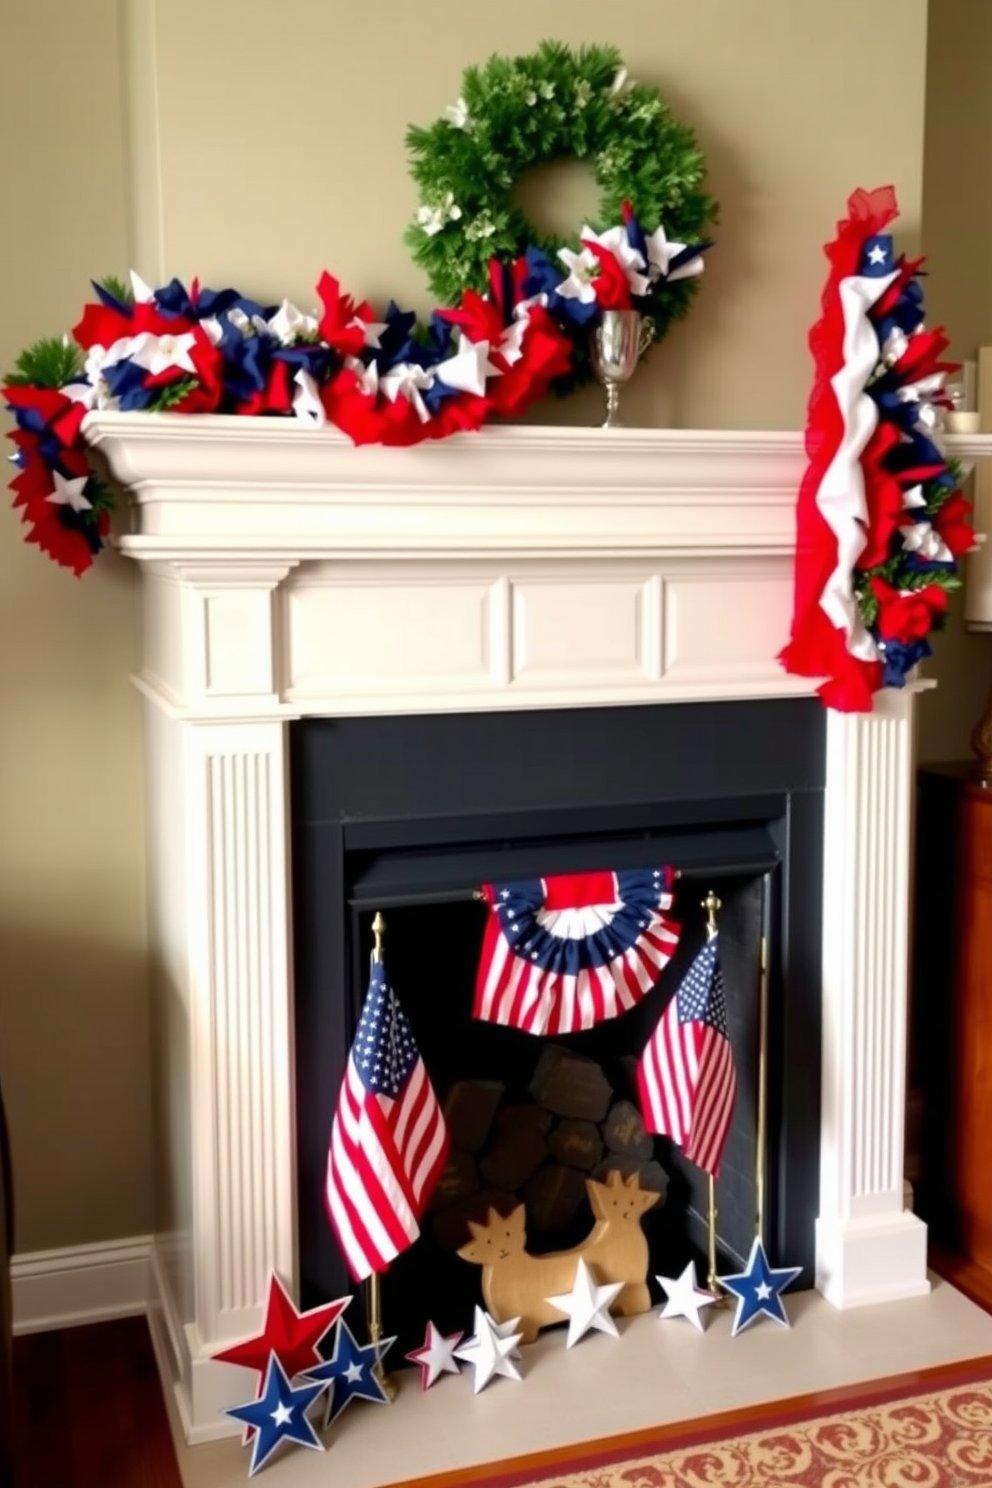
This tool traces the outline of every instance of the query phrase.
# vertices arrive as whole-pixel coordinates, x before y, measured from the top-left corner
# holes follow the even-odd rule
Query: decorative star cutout
[[[350,1297],[339,1299],[300,1314],[278,1276],[274,1272],[271,1276],[263,1331],[256,1337],[230,1347],[212,1356],[216,1361],[234,1364],[253,1370],[261,1376],[267,1372],[270,1353],[276,1355],[287,1377],[291,1379],[305,1371],[308,1366],[323,1361],[317,1345],[338,1320],[350,1301]]]
[[[353,1399],[364,1399],[377,1404],[390,1404],[390,1398],[376,1372],[376,1367],[394,1342],[395,1336],[365,1345],[359,1345],[347,1324],[343,1320],[338,1323],[333,1355],[319,1364],[306,1368],[305,1375],[311,1381],[326,1383],[330,1386],[325,1409],[324,1428],[341,1413]]]
[[[248,1477],[254,1476],[268,1461],[283,1442],[295,1442],[310,1449],[325,1450],[306,1412],[313,1402],[326,1388],[325,1384],[309,1384],[293,1388],[276,1354],[272,1352],[266,1369],[262,1393],[256,1400],[228,1409],[225,1413],[246,1424],[246,1437],[255,1435]]]
[[[566,1346],[570,1348],[592,1328],[619,1337],[617,1325],[607,1309],[622,1289],[622,1282],[596,1286],[582,1256],[578,1259],[573,1287],[570,1293],[546,1297],[546,1301],[569,1317],[569,1326]]]
[[[51,504],[68,506],[75,512],[92,510],[92,504],[83,493],[88,479],[86,475],[72,479],[66,479],[54,468],[51,473],[55,488],[45,499]]]
[[[875,265],[880,265],[885,263],[887,258],[887,254],[885,249],[881,245],[876,243],[869,251],[867,256],[870,264]]]
[[[802,1267],[770,1268],[762,1241],[755,1237],[745,1271],[716,1278],[722,1287],[737,1297],[737,1308],[732,1328],[732,1336],[743,1330],[760,1315],[764,1314],[787,1327],[791,1327],[780,1293],[800,1275]]]
[[[665,1292],[667,1299],[658,1315],[662,1319],[686,1317],[699,1332],[705,1331],[700,1314],[703,1308],[717,1303],[720,1299],[717,1295],[698,1287],[695,1263],[690,1261],[678,1278],[656,1275],[656,1280]]]
[[[427,1325],[424,1344],[418,1349],[406,1355],[406,1359],[420,1366],[422,1390],[426,1391],[433,1385],[443,1372],[459,1373],[459,1367],[454,1358],[454,1351],[463,1337],[462,1331],[444,1336],[430,1320]]]
[[[491,1319],[498,1338],[519,1340],[522,1335],[519,1330],[520,1318],[519,1316],[498,1324]],[[522,1357],[521,1352],[515,1341],[512,1349],[508,1357],[512,1359],[518,1359]]]
[[[520,1381],[522,1375],[511,1360],[522,1336],[518,1333],[500,1337],[499,1326],[488,1314],[476,1305],[474,1317],[474,1334],[468,1342],[455,1350],[455,1357],[471,1364],[475,1368],[474,1393],[479,1393],[497,1374]]]

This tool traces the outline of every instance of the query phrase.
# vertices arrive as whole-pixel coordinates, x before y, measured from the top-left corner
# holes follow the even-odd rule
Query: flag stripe
[[[731,1124],[736,1090],[736,1077],[731,1043],[727,1034],[722,985],[715,942],[711,940],[696,959],[676,993],[666,1007],[638,1062],[638,1084],[645,1124],[649,1130],[667,1136],[683,1149],[687,1158],[709,1173],[717,1174]]]

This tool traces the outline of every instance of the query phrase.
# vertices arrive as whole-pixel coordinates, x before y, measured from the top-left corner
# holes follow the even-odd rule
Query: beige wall
[[[613,40],[637,75],[659,85],[700,135],[723,214],[703,293],[691,318],[655,355],[624,404],[632,422],[767,428],[800,426],[811,372],[805,343],[825,270],[820,249],[853,186],[895,182],[903,205],[902,241],[913,248],[920,230],[926,0],[627,0],[620,6],[508,0],[497,6],[425,0],[418,4],[347,5],[320,0],[120,0],[124,27],[119,56],[113,0],[2,0],[0,7],[0,200],[7,215],[0,293],[4,364],[21,344],[72,322],[90,274],[119,268],[129,240],[138,266],[154,280],[173,273],[307,302],[325,264],[360,293],[429,308],[428,290],[401,243],[415,201],[402,144],[409,121],[430,122],[457,93],[462,66],[493,51],[528,51],[546,34],[574,43]],[[147,1072],[137,705],[125,682],[137,650],[132,585],[125,564],[111,559],[78,584],[20,546],[15,518],[6,515],[0,548],[0,600],[5,612],[0,792],[0,925],[3,933],[0,1062],[13,1127],[22,1211],[21,1249],[142,1231],[149,1223]],[[589,421],[591,404],[579,400],[542,409],[538,417]],[[564,228],[591,202],[580,183],[556,210]]]
[[[952,340],[952,354],[959,360],[972,359],[978,346],[992,344],[992,3],[988,0],[930,0],[924,172],[923,246],[928,256],[927,305],[930,323],[945,325]],[[969,757],[968,734],[981,713],[992,676],[992,635],[968,634],[962,622],[960,601],[947,630],[937,641],[927,672],[939,680],[939,689],[923,698],[920,709],[920,757],[928,762]]]
[[[79,582],[22,544],[18,521],[5,500],[0,511],[0,1069],[13,1146],[19,1250],[32,1250],[145,1232],[150,1226],[147,1012],[139,707],[127,678],[137,659],[136,591],[130,566],[113,556]],[[127,265],[117,16],[115,0],[3,0],[0,11],[0,367],[6,370],[24,344],[73,324],[93,273],[120,271]]]

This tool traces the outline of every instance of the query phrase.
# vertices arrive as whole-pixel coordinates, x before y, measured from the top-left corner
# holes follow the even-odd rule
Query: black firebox
[[[308,1306],[351,1287],[326,1215],[323,1194],[328,1141],[338,1090],[368,981],[374,913],[386,916],[386,965],[440,1098],[465,1109],[471,1127],[491,1094],[498,1127],[530,1126],[544,1135],[515,1137],[502,1165],[464,1133],[463,1171],[449,1180],[483,1196],[516,1165],[525,1178],[518,1197],[537,1194],[532,1250],[578,1243],[592,1219],[587,1206],[549,1182],[538,1145],[583,1138],[600,1145],[607,1122],[626,1140],[623,1117],[636,1102],[633,1063],[705,936],[704,896],[711,887],[719,897],[722,962],[739,1087],[734,1122],[717,1185],[719,1247],[724,1264],[744,1259],[754,1230],[761,954],[767,949],[768,1024],[765,1237],[772,1263],[803,1264],[805,1285],[812,1283],[820,1124],[820,982],[825,725],[815,699],[301,721],[291,727],[298,1208],[302,1301]],[[584,1033],[548,1040],[472,1020],[472,996],[487,909],[476,896],[481,883],[665,864],[679,870],[672,916],[683,925],[679,949],[652,992],[632,1011]],[[478,1292],[478,1269],[457,1258],[459,1210],[437,1201],[425,1219],[422,1237],[391,1269],[382,1286],[385,1321],[411,1347],[420,1341],[426,1316],[447,1328],[466,1327]],[[707,1181],[663,1138],[637,1156],[662,1198],[646,1216],[652,1271],[672,1275],[693,1255],[704,1265]],[[593,1069],[611,1108],[601,1124],[562,1121],[525,1109],[550,1060]]]

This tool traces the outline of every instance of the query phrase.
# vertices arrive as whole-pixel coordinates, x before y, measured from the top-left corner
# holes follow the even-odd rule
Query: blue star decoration
[[[801,1267],[771,1268],[763,1244],[759,1238],[754,1238],[746,1269],[742,1272],[717,1278],[719,1285],[737,1297],[737,1308],[733,1323],[731,1336],[735,1336],[763,1314],[787,1327],[791,1326],[780,1293],[794,1281],[801,1272]]]
[[[249,1477],[254,1476],[268,1461],[283,1442],[295,1442],[310,1449],[325,1450],[306,1412],[326,1387],[325,1383],[309,1383],[293,1388],[276,1354],[271,1353],[262,1391],[258,1398],[243,1405],[226,1409],[226,1413],[254,1429],[252,1454],[249,1469]]]
[[[363,1346],[358,1344],[348,1325],[342,1319],[337,1325],[333,1356],[322,1364],[306,1368],[304,1378],[329,1387],[325,1410],[324,1428],[343,1411],[352,1399],[363,1399],[379,1404],[390,1404],[390,1399],[375,1371],[376,1366],[395,1341],[393,1337]]]

